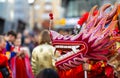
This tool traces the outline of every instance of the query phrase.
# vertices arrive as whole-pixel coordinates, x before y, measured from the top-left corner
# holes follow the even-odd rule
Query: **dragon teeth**
[[[72,46],[67,46],[67,48],[72,48]]]
[[[67,52],[67,54],[65,54],[57,58],[57,61],[59,61],[67,57],[72,55],[73,54],[74,54],[72,51],[71,52]]]
[[[76,46],[74,47],[79,48],[81,46]]]
[[[55,48],[59,48],[58,44],[56,47],[55,45]]]
[[[77,51],[75,46],[72,47],[73,52],[76,52]]]
[[[64,46],[64,48],[67,48],[67,46]]]
[[[59,48],[79,48],[81,46],[67,46],[57,45],[54,47]]]

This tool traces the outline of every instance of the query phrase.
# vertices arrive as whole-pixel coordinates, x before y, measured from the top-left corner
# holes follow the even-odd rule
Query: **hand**
[[[22,56],[22,58],[24,54],[25,56],[24,50],[20,50],[22,51],[17,52],[17,56],[20,57]]]
[[[91,70],[90,69],[90,67],[91,65],[87,63],[84,63],[83,65],[83,69],[87,71]]]
[[[20,55],[23,59],[25,56],[25,50],[21,50],[20,54],[21,53]]]
[[[19,57],[21,54],[19,51],[16,56]]]

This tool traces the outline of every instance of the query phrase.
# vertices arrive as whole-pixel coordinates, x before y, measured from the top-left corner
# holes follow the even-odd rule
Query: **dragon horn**
[[[97,8],[99,6],[96,5],[90,10],[89,15],[87,21],[87,22],[90,21],[93,16],[94,12]]]

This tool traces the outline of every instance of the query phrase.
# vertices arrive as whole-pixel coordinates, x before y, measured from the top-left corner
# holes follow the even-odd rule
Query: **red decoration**
[[[49,15],[51,20],[53,20],[53,13],[50,13]]]
[[[49,16],[52,17],[53,15],[53,13],[50,13]]]
[[[81,16],[78,22],[78,23],[81,27],[86,20],[87,20],[89,13],[87,11],[86,13],[82,15],[82,18]]]
[[[50,17],[51,20],[53,20],[53,17]]]
[[[88,18],[89,14],[89,12],[87,12],[81,16],[78,22],[78,23],[81,27],[85,21],[86,22]],[[94,16],[99,12],[97,10],[96,11],[95,10],[93,14]]]

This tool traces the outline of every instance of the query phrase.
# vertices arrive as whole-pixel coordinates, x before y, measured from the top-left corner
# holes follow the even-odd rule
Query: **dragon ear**
[[[88,33],[90,29],[94,27],[95,27],[95,26],[97,22],[98,15],[96,15],[92,18],[94,19],[91,19],[85,26],[85,30],[86,28]]]
[[[114,7],[112,9],[110,13],[109,14],[108,20],[109,19],[110,19],[114,16],[115,16],[116,13],[118,8],[118,3],[116,2]]]
[[[93,16],[95,13],[95,11],[97,15],[97,11],[96,10],[98,6],[96,5],[90,10],[87,20],[87,22],[91,20],[93,17]]]
[[[111,6],[111,4],[105,4],[100,8],[100,12],[99,19],[101,19],[102,18],[105,12],[105,10]]]

